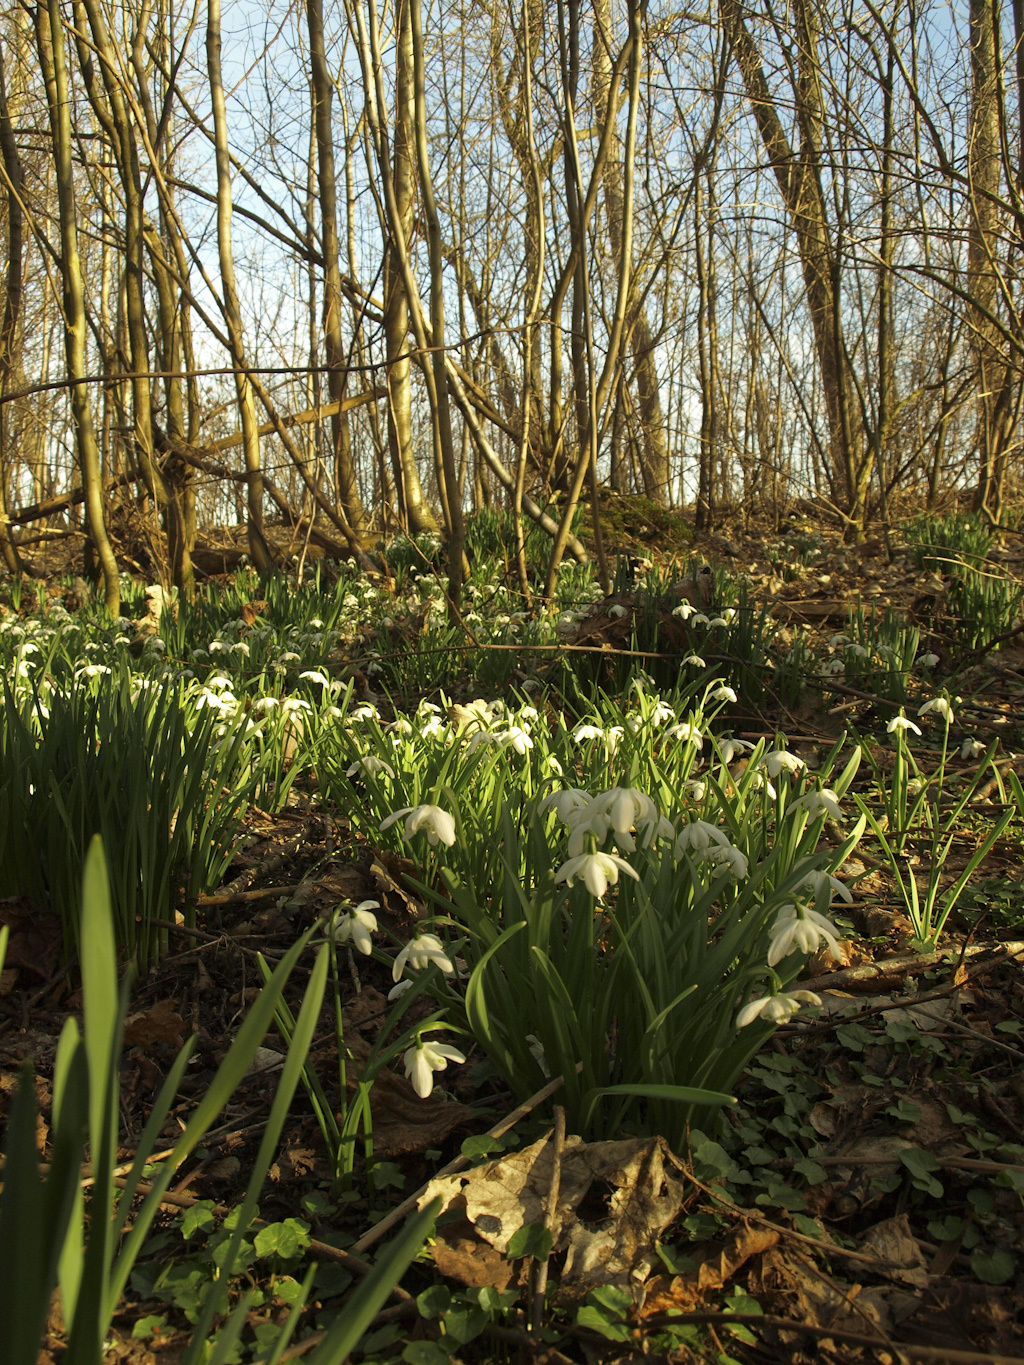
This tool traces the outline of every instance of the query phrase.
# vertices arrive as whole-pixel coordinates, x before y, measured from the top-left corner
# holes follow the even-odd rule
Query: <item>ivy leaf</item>
[[[271,1224],[257,1233],[254,1240],[255,1252],[262,1260],[274,1255],[291,1260],[310,1245],[309,1226],[294,1217],[280,1222]]]
[[[531,1257],[538,1260],[546,1260],[550,1254],[552,1245],[551,1232],[541,1224],[525,1224],[514,1233],[509,1242],[506,1255],[509,1260]]]
[[[975,1250],[971,1257],[971,1268],[976,1277],[984,1283],[994,1285],[1006,1284],[1013,1276],[1015,1269],[1014,1257],[1004,1251],[997,1251],[990,1254]]]

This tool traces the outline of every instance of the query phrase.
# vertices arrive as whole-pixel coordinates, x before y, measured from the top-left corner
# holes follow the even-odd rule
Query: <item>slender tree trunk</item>
[[[838,265],[830,235],[822,180],[820,82],[815,19],[808,0],[799,0],[795,11],[797,72],[793,94],[800,137],[799,152],[792,149],[778,112],[777,100],[765,76],[756,46],[746,24],[742,0],[722,0],[720,12],[725,33],[733,50],[771,167],[790,217],[799,255],[827,412],[831,466],[843,487],[851,534],[862,537],[867,510],[866,501],[874,454],[856,443],[851,424],[851,386],[842,327],[842,314],[838,283]]]
[[[23,212],[24,178],[10,115],[2,50],[0,48],[0,149],[7,187],[7,264],[2,321],[0,325],[0,554],[10,574],[21,575],[23,567],[9,530],[7,498],[13,451],[9,436],[11,405],[2,401],[7,395],[11,374],[21,369],[20,344],[22,335],[20,326],[23,285]]]
[[[341,327],[342,297],[332,116],[334,86],[327,65],[324,41],[322,0],[307,0],[307,21],[310,49],[310,72],[318,161],[319,198],[321,221],[321,247],[324,263],[323,330],[328,371],[327,382],[330,401],[342,404],[346,386],[346,356]],[[348,523],[357,531],[365,529],[367,518],[360,498],[348,432],[348,415],[339,405],[339,410],[331,419],[332,444],[336,492]]]
[[[978,378],[976,441],[980,464],[974,502],[997,519],[1001,516],[1003,492],[999,475],[1003,448],[1008,440],[1006,368],[995,318],[998,310],[997,253],[998,211],[996,201],[1000,187],[998,44],[996,18],[1001,8],[998,0],[970,0],[971,105],[968,138],[968,164],[970,188],[970,221],[968,231],[968,290],[971,300],[972,347]]]
[[[406,279],[409,262],[403,259],[412,237],[416,197],[414,61],[409,0],[399,0],[397,11],[396,69],[395,76],[396,94],[390,166],[385,159],[380,165],[381,173],[391,178],[395,218],[388,226],[389,235],[384,268],[384,324],[387,362],[388,402],[388,440],[400,512],[409,534],[439,530],[438,523],[423,495],[413,443],[410,344],[410,302]],[[378,131],[378,144],[388,137],[383,124]],[[364,61],[364,80],[374,80]],[[377,117],[384,120],[382,108]]]
[[[87,382],[85,290],[78,245],[72,157],[72,135],[68,83],[59,0],[48,0],[48,7],[36,9],[37,46],[46,89],[57,182],[61,245],[61,271],[65,329],[66,370],[71,386],[71,405],[77,452],[85,496],[85,512],[89,536],[101,568],[106,608],[116,617],[120,608],[120,585],[116,559],[105,527],[99,454]]]
[[[226,107],[221,72],[221,0],[208,0],[206,47],[214,126],[217,175],[217,237],[223,295],[223,311],[230,342],[243,439],[243,449],[247,480],[247,526],[250,557],[258,571],[265,572],[273,568],[274,564],[263,530],[263,483],[260,460],[259,438],[252,384],[246,371],[242,317],[236,288],[231,236],[232,197]]]
[[[463,495],[457,467],[445,364],[445,330],[443,292],[443,254],[440,225],[436,207],[429,161],[424,63],[420,0],[408,0],[414,60],[414,106],[416,147],[430,263],[430,304],[432,345],[429,359],[431,398],[435,421],[438,449],[436,458],[443,474],[442,485],[447,513],[448,598],[450,611],[457,617],[463,586],[465,532],[462,501]]]

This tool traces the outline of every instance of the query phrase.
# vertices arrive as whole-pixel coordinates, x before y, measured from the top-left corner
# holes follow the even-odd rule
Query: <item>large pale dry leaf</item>
[[[552,1249],[566,1253],[560,1290],[579,1296],[596,1285],[646,1276],[658,1238],[681,1208],[683,1193],[682,1167],[662,1138],[586,1144],[577,1136],[569,1136],[563,1147]],[[466,1220],[480,1241],[505,1254],[511,1237],[524,1225],[542,1223],[552,1184],[552,1143],[544,1138],[529,1147],[461,1174],[432,1181],[421,1198],[421,1205],[439,1195],[445,1207],[464,1208]]]

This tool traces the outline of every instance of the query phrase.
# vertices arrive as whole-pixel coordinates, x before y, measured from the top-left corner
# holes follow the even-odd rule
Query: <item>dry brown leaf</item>
[[[911,1230],[908,1216],[904,1214],[883,1221],[870,1228],[862,1241],[860,1249],[900,1268],[887,1269],[879,1268],[879,1273],[885,1274],[902,1283],[922,1288],[928,1281],[925,1256]]]
[[[506,1288],[513,1277],[514,1266],[491,1246],[479,1239],[472,1224],[465,1219],[439,1228],[432,1244],[432,1252],[435,1263],[441,1274],[470,1288],[492,1287],[500,1292]]]
[[[750,1224],[744,1220],[714,1255],[703,1262],[697,1271],[671,1277],[661,1276],[649,1281],[642,1311],[645,1317],[675,1309],[692,1308],[707,1293],[722,1289],[750,1258],[770,1250],[779,1243],[780,1235],[776,1230]]]
[[[144,1050],[158,1042],[169,1044],[179,1050],[183,1044],[184,1021],[170,1000],[157,1002],[148,1009],[130,1016],[125,1025],[124,1035],[126,1043]]]
[[[403,924],[414,924],[422,918],[425,912],[422,903],[403,888],[398,878],[407,875],[416,875],[417,867],[412,861],[382,850],[374,859],[369,870],[375,884],[375,895],[379,896],[385,909]]]
[[[246,625],[251,627],[260,615],[264,614],[269,608],[269,602],[263,599],[250,601],[242,605],[241,610],[241,616]]]

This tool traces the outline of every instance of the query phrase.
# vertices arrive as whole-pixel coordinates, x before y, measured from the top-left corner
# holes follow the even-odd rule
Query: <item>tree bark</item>
[[[214,125],[217,177],[217,238],[223,294],[223,312],[229,336],[243,439],[244,458],[247,475],[247,528],[250,557],[260,573],[273,569],[274,564],[263,530],[263,483],[260,460],[259,439],[252,385],[247,372],[241,311],[236,288],[231,236],[232,193],[227,131],[227,117],[221,70],[221,0],[208,0],[206,47]]]
[[[120,609],[120,585],[117,564],[105,525],[100,460],[87,381],[85,289],[78,243],[72,157],[72,135],[68,83],[59,0],[48,0],[47,8],[36,9],[37,46],[46,89],[57,183],[61,246],[61,274],[64,311],[66,368],[71,387],[71,407],[78,459],[85,496],[86,519],[89,535],[102,572],[105,606],[116,617]]]

